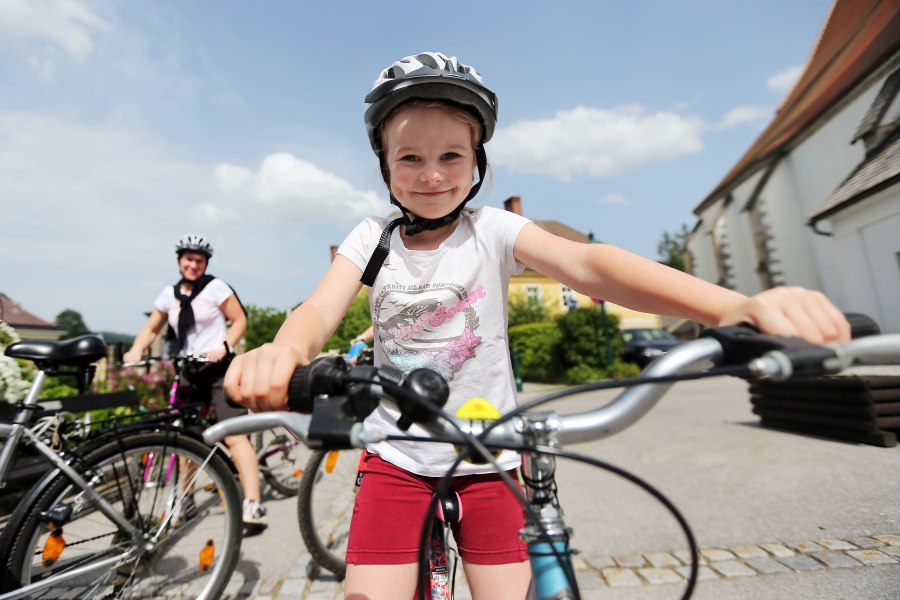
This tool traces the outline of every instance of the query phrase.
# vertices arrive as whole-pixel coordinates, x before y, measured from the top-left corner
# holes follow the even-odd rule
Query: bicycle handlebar
[[[124,362],[119,365],[123,368],[138,367],[148,367],[154,362],[158,362],[166,360],[200,363],[211,363],[216,361],[205,356],[185,355],[187,356],[178,356],[171,358],[167,358],[160,356],[152,356],[146,357],[138,361]]]
[[[521,430],[519,416],[491,426],[491,422],[449,418],[435,419],[436,410],[446,402],[449,389],[440,375],[427,369],[417,369],[406,375],[390,365],[379,367],[352,367],[342,359],[319,359],[296,371],[289,387],[289,407],[309,414],[276,412],[251,415],[221,422],[207,429],[202,436],[210,444],[227,437],[282,426],[311,447],[343,448],[360,447],[386,439],[386,434],[366,428],[360,421],[382,400],[395,404],[403,416],[398,424],[403,430],[413,422],[421,424],[433,437],[465,444],[469,436],[480,436],[485,446],[521,446],[527,441]],[[561,415],[544,413],[562,445],[601,439],[622,431],[642,418],[668,390],[680,374],[717,375],[709,367],[730,365],[737,368],[730,373],[749,378],[786,379],[793,376],[811,376],[837,373],[857,361],[892,363],[900,362],[900,334],[869,336],[835,346],[818,346],[796,338],[762,335],[748,328],[726,327],[706,330],[701,338],[678,346],[654,362],[635,379],[622,384],[628,387],[605,406],[582,413]]]

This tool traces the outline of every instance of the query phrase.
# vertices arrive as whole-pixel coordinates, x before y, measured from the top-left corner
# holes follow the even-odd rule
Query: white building
[[[900,93],[900,0],[835,0],[802,75],[782,102],[771,123],[727,175],[694,211],[699,219],[687,241],[688,263],[693,274],[750,295],[777,285],[798,285],[824,291],[842,310],[867,314],[880,324],[884,332],[900,332]]]

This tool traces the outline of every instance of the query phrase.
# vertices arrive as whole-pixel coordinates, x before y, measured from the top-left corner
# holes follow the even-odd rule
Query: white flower
[[[0,402],[14,403],[23,399],[30,386],[30,382],[23,377],[22,369],[15,359],[6,356],[2,353],[8,345],[20,341],[20,337],[14,329],[4,321],[0,321]]]

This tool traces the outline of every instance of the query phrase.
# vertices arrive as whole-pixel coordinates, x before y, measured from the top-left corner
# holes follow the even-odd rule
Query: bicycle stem
[[[562,509],[557,502],[555,476],[556,462],[555,457],[524,450],[521,454],[525,495],[529,502],[525,508],[525,526],[520,532],[520,536],[527,543],[533,578],[533,592],[536,598],[550,598],[561,600],[577,598],[577,588],[569,543],[572,529],[565,526]],[[559,422],[548,414],[533,413],[524,416],[520,421],[523,437],[528,441],[529,447],[542,446],[556,447],[556,433]]]

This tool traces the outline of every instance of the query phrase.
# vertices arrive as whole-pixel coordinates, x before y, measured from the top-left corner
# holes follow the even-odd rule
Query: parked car
[[[623,359],[627,362],[632,362],[637,364],[642,368],[674,347],[684,343],[666,330],[661,328],[629,328],[622,330],[624,345]]]

